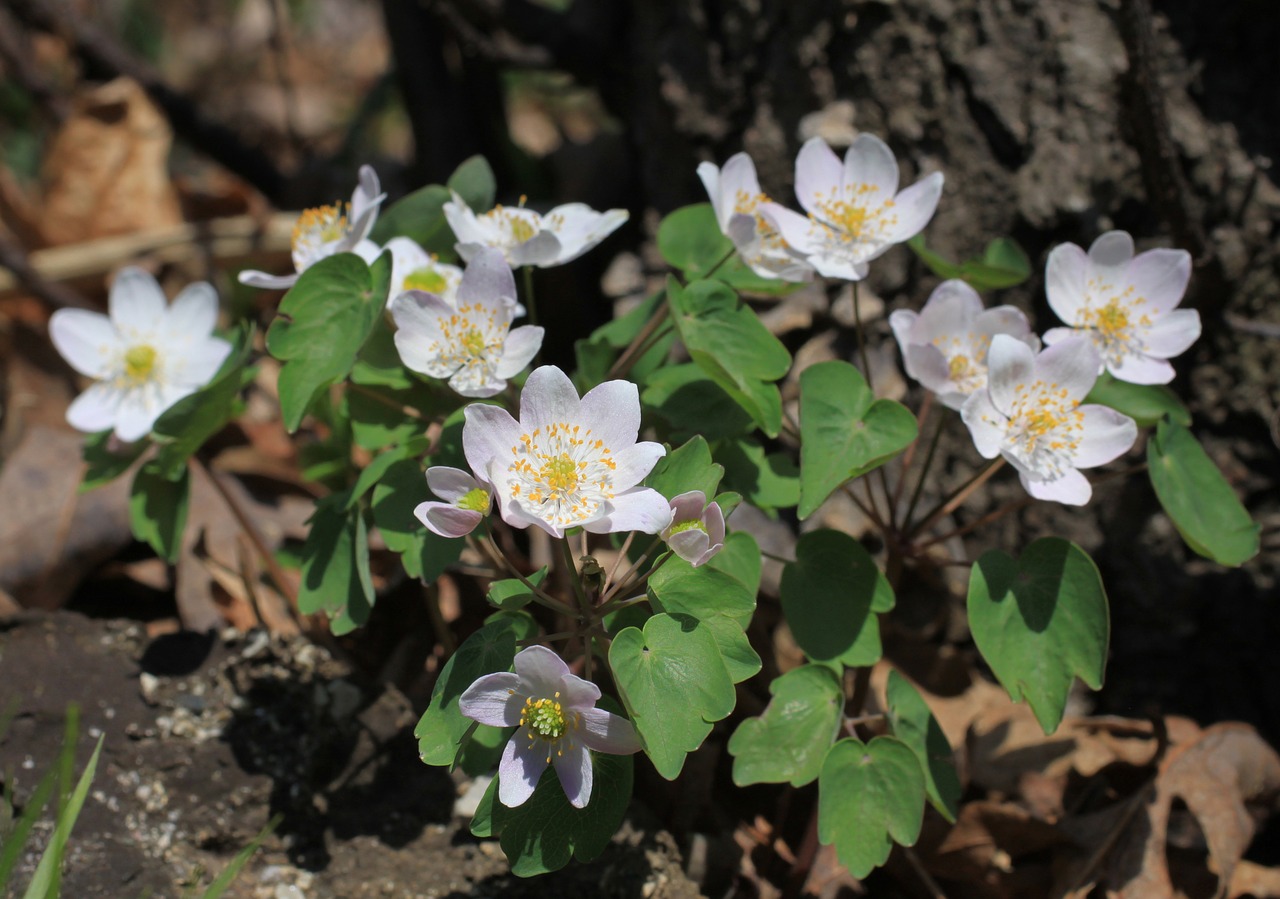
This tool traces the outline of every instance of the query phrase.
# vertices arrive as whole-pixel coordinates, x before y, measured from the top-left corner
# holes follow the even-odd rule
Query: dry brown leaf
[[[46,245],[60,245],[182,222],[179,198],[170,181],[167,162],[173,136],[166,120],[137,83],[124,77],[81,93],[75,98],[73,112],[47,147],[42,174],[44,203],[36,226]]]
[[[1236,899],[1247,896],[1257,899],[1277,899],[1280,895],[1280,868],[1266,867],[1242,859],[1236,867],[1232,875],[1226,899]]]
[[[129,475],[81,495],[77,493],[82,474],[81,435],[42,426],[32,426],[0,470],[0,555],[0,588],[26,608],[54,609],[60,607],[86,574],[132,541],[128,508]]]

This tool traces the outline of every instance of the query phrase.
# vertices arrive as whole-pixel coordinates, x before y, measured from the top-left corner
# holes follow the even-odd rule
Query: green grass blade
[[[64,852],[76,820],[82,809],[95,773],[104,737],[99,737],[96,747],[69,800],[60,812],[53,836],[40,861],[32,881],[24,895],[24,899],[56,899],[60,881],[60,870]]]
[[[202,899],[218,899],[228,888],[243,868],[268,837],[281,822],[284,817],[280,814],[276,814],[268,823],[252,842],[239,852],[204,893]]]
[[[0,856],[0,890],[7,888],[10,878],[24,848],[30,832],[52,795],[57,781],[58,771],[56,766],[50,768],[40,780],[29,798],[22,815],[5,841]],[[6,782],[6,794],[10,788]]]

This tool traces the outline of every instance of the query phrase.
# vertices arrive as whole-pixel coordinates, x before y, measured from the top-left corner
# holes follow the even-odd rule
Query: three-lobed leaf
[[[819,779],[818,836],[823,843],[834,844],[839,859],[854,877],[862,878],[887,860],[894,842],[907,846],[914,845],[922,827],[925,795],[925,781],[919,762],[910,747],[894,737],[880,736],[865,744],[855,739],[840,740],[830,749],[823,763]]]
[[[1260,549],[1260,527],[1252,519],[1221,472],[1189,431],[1175,422],[1162,420],[1148,444],[1148,467],[1151,483],[1162,506],[1189,547],[1199,554],[1224,565],[1237,566],[1254,557]]]
[[[983,554],[971,570],[967,606],[972,635],[980,653],[1015,702],[1026,699],[1046,735],[1056,729],[1062,718],[1073,677],[1078,676],[1093,689],[1100,689],[1104,678],[1109,632],[1108,604],[1101,578],[1091,558],[1080,548],[1062,538],[1042,538],[1029,545],[1017,560],[998,549]]]
[[[663,777],[671,780],[678,776],[688,753],[697,749],[711,731],[713,722],[723,719],[732,711],[735,701],[734,687],[710,627],[689,616],[676,617],[661,613],[651,616],[642,630],[629,626],[618,633],[609,649],[609,661],[618,687],[654,766]]]
[[[800,376],[800,410],[801,448],[799,516],[808,517],[841,485],[883,464],[916,439],[918,430],[916,417],[901,404],[887,399],[876,399],[862,374],[850,364],[837,360],[815,364],[805,369]]]
[[[843,694],[835,673],[826,667],[815,665],[803,665],[777,678],[770,685],[771,700],[762,715],[743,721],[728,743],[728,751],[734,757],[732,777],[737,785],[790,782],[794,787],[801,787],[818,778],[825,758],[839,730],[843,706]]]
[[[284,362],[279,375],[278,386],[283,421],[289,432],[295,431],[318,392],[350,375],[360,349],[382,316],[390,286],[391,258],[386,252],[370,267],[354,253],[343,253],[322,259],[303,272],[281,302],[279,316],[267,331],[267,346],[272,355]]]
[[[879,660],[882,650],[876,613],[890,610],[894,604],[894,593],[889,583],[868,552],[851,536],[837,531],[824,529],[803,534],[795,546],[796,560],[784,566],[780,587],[782,607],[796,642],[809,657],[820,662],[838,662],[853,667],[872,665]]]

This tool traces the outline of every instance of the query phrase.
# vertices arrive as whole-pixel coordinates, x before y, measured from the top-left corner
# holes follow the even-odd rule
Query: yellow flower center
[[[1095,310],[1090,310],[1087,314],[1092,326],[1098,330],[1105,338],[1114,339],[1122,338],[1131,324],[1128,311],[1118,298],[1114,298],[1104,306]]]
[[[485,335],[479,329],[472,329],[462,335],[459,341],[464,350],[473,356],[479,356],[485,351],[487,344]]]
[[[418,290],[438,295],[443,294],[447,289],[449,281],[437,270],[430,267],[422,267],[412,272],[405,277],[402,284],[402,289],[406,291],[411,290]]]
[[[561,704],[558,700],[559,692],[557,692],[554,699],[542,698],[537,699],[527,698],[521,714],[520,726],[528,728],[531,733],[550,741],[559,739],[569,727]]]
[[[512,217],[510,226],[511,234],[517,243],[523,243],[534,237],[537,232],[533,225],[524,219]]]
[[[134,382],[142,382],[149,378],[155,366],[157,354],[155,349],[148,345],[138,345],[127,350],[124,357],[125,367],[125,377]]]
[[[857,184],[833,189],[826,195],[819,194],[815,202],[817,213],[811,214],[810,218],[835,233],[831,235],[846,243],[856,243],[879,238],[887,228],[896,223],[896,217],[888,212],[895,204],[892,198],[877,203],[875,196],[880,189],[877,185]]]
[[[490,505],[490,492],[478,486],[462,496],[457,502],[457,507],[461,509],[483,513],[487,511]]]
[[[561,453],[558,457],[547,459],[543,464],[539,472],[539,477],[550,491],[558,493],[569,493],[577,489],[578,483],[578,475],[577,466],[567,453]]]
[[[958,381],[971,373],[972,365],[968,357],[964,355],[956,355],[950,359],[948,364],[949,374],[952,380]]]
[[[675,534],[694,529],[706,532],[706,528],[702,521],[696,519],[683,522],[673,525],[670,529],[670,534],[675,535]]]
[[[614,499],[613,476],[617,466],[610,449],[601,439],[591,437],[591,430],[564,422],[557,422],[522,435],[518,444],[511,448],[513,459],[508,469],[511,474],[510,496],[544,521],[559,527],[568,527],[592,520],[603,504]]]
[[[1031,383],[1016,386],[1005,437],[1028,466],[1048,479],[1059,478],[1071,464],[1082,438],[1084,415],[1079,409],[1079,401],[1070,398],[1067,390],[1056,384],[1037,380]]]
[[[333,204],[304,210],[295,224],[292,235],[291,246],[296,251],[303,245],[318,242],[324,244],[335,242],[342,238],[347,231],[348,223],[345,213],[346,205]]]

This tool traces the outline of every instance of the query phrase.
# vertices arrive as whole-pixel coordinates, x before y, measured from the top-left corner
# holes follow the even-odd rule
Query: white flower
[[[507,380],[520,372],[538,354],[545,330],[536,326],[509,327],[517,310],[514,276],[499,251],[486,249],[477,254],[464,272],[453,304],[436,295],[415,290],[400,294],[391,304],[391,314],[398,328],[393,338],[401,359],[408,368],[435,378],[448,379],[450,387],[462,395],[480,398],[492,396],[504,390]]]
[[[446,502],[430,501],[419,504],[414,511],[415,516],[431,531],[443,537],[451,538],[462,537],[472,532],[489,513],[492,503],[492,492],[489,486],[479,481],[468,472],[445,466],[433,466],[425,471],[429,489]]]
[[[669,502],[673,521],[661,533],[661,537],[675,554],[696,568],[706,563],[723,548],[726,533],[723,513],[717,502],[707,503],[705,493],[695,490],[678,495]]]
[[[593,533],[637,530],[655,535],[671,522],[668,501],[653,489],[637,486],[666,452],[661,444],[637,441],[640,420],[638,387],[626,381],[608,381],[579,397],[570,379],[558,367],[542,366],[529,376],[521,396],[519,422],[499,406],[472,404],[465,408],[464,451],[471,469],[491,482],[504,521],[516,528],[537,525],[558,538],[570,527],[580,526]]]
[[[133,442],[148,434],[157,418],[174,404],[209,383],[232,349],[228,342],[212,336],[218,313],[218,297],[212,286],[204,281],[187,286],[169,306],[160,285],[145,270],[129,267],[119,271],[109,292],[109,315],[78,309],[62,309],[54,313],[48,326],[55,347],[73,368],[96,381],[67,409],[67,421],[80,431],[96,432],[112,428],[120,441]]]
[[[902,353],[907,374],[938,396],[942,403],[952,409],[960,409],[967,397],[987,385],[987,353],[995,334],[1009,334],[1037,352],[1041,342],[1030,330],[1026,316],[1013,306],[1003,306],[985,309],[977,292],[963,280],[947,280],[935,288],[921,311],[899,310],[890,315],[889,322]]]
[[[401,293],[416,290],[436,295],[450,305],[455,305],[457,290],[462,278],[462,269],[456,266],[440,262],[409,237],[394,237],[382,247],[367,239],[361,241],[352,250],[371,266],[386,249],[392,253],[391,283],[387,300],[388,307]]]
[[[863,133],[849,147],[843,163],[821,138],[812,138],[803,145],[795,164],[795,191],[800,204],[808,214],[807,218],[775,203],[765,203],[760,210],[791,247],[803,254],[822,276],[859,280],[866,276],[870,262],[896,243],[904,242],[922,230],[934,214],[944,182],[941,172],[926,176],[902,192],[898,192],[899,169],[891,150],[877,137]]]
[[[457,700],[460,713],[480,723],[496,727],[518,727],[504,749],[499,765],[498,800],[507,807],[518,807],[532,796],[545,769],[552,764],[569,803],[578,809],[588,806],[593,789],[593,767],[589,750],[621,755],[635,753],[642,747],[631,721],[595,707],[602,694],[597,686],[569,672],[568,666],[554,652],[542,646],[531,646],[517,653],[513,661],[514,673],[503,672],[480,676]]]
[[[628,220],[630,214],[621,208],[600,213],[581,203],[563,204],[542,215],[521,205],[516,207],[498,206],[478,217],[455,192],[451,201],[444,204],[444,214],[458,241],[456,248],[463,260],[470,260],[482,247],[500,248],[511,267],[530,265],[546,268],[569,262],[591,249]]]
[[[707,191],[721,230],[734,244],[743,261],[760,277],[797,282],[813,278],[813,269],[800,254],[790,248],[774,228],[759,211],[759,207],[770,200],[760,189],[753,161],[746,153],[738,153],[731,157],[721,170],[708,161],[697,166],[697,173]]]
[[[1025,343],[1001,333],[993,338],[988,355],[988,388],[973,393],[960,411],[980,453],[987,459],[1001,455],[1017,469],[1023,486],[1035,498],[1082,506],[1091,498],[1091,485],[1078,470],[1105,464],[1127,451],[1137,438],[1135,421],[1105,406],[1080,404],[1099,377],[1098,354],[1086,338],[1071,338],[1036,354]]]
[[[302,272],[321,259],[340,253],[353,251],[372,229],[385,194],[381,193],[379,179],[371,166],[360,167],[358,184],[349,203],[329,205],[308,209],[302,213],[294,227],[291,243],[291,251],[295,272],[289,275],[277,276],[254,270],[244,270],[237,277],[242,284],[267,289],[285,289],[292,286]]]
[[[1071,327],[1050,329],[1045,335],[1045,343],[1051,345],[1074,336],[1088,336],[1100,354],[1099,373],[1104,368],[1118,379],[1139,384],[1164,384],[1174,379],[1174,369],[1166,360],[1184,352],[1201,334],[1201,322],[1196,310],[1176,309],[1185,291],[1191,273],[1191,257],[1185,250],[1153,249],[1134,256],[1133,238],[1124,231],[1111,231],[1098,237],[1087,252],[1071,243],[1058,246],[1049,255],[1046,272],[1046,292],[1051,309]]]

